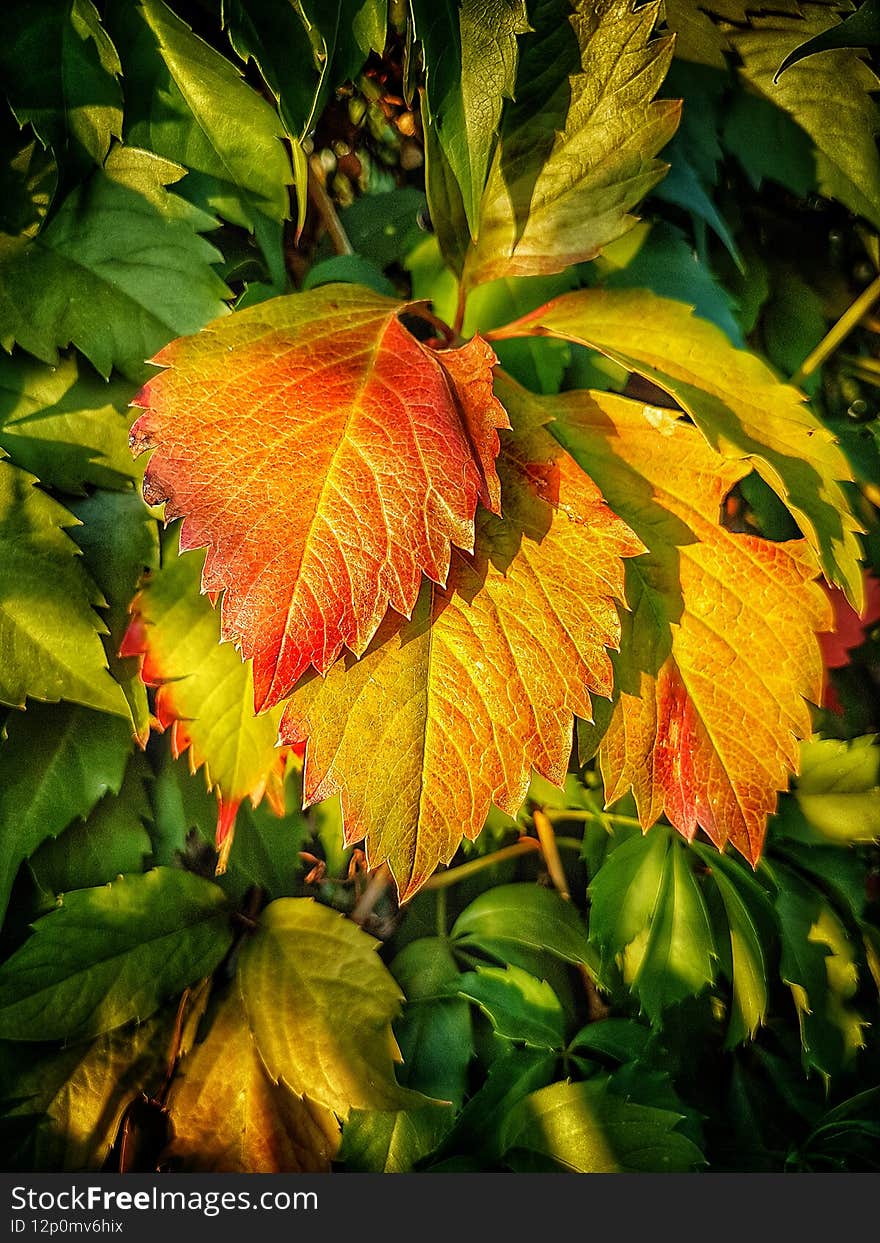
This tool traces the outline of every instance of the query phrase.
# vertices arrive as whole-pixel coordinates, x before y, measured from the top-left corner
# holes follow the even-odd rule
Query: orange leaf
[[[338,661],[324,680],[313,678],[295,691],[282,718],[281,737],[288,744],[307,738],[303,788],[308,803],[341,792],[346,841],[364,839],[371,867],[388,860],[403,900],[413,895],[440,862],[448,862],[464,836],[476,837],[492,804],[513,815],[524,800],[532,768],[558,785],[564,780],[572,745],[573,714],[591,716],[591,692],[609,695],[613,684],[608,648],[617,644],[621,627],[613,599],[623,597],[623,558],[641,551],[641,544],[605,504],[596,486],[539,425],[506,438],[499,466],[505,503],[505,518],[482,514],[474,559],[457,554],[447,590],[426,583],[409,624],[389,616],[363,659]]]
[[[457,350],[438,351],[415,339],[399,321],[407,306],[355,286],[330,285],[307,293],[272,299],[170,344],[153,360],[166,368],[144,387],[134,402],[146,410],[132,429],[133,452],[156,448],[145,475],[145,494],[151,502],[167,501],[166,518],[182,517],[181,550],[208,546],[202,589],[222,592],[222,634],[253,659],[256,708],[277,704],[310,664],[324,673],[344,647],[363,653],[389,605],[409,617],[418,595],[422,572],[440,584],[447,580],[451,544],[472,550],[477,499],[497,512],[500,490],[494,464],[506,415],[492,393],[493,353],[479,337]]]
[[[649,552],[629,565],[626,594],[633,614],[625,619],[621,655],[616,662],[617,701],[605,735],[584,740],[599,750],[608,804],[633,790],[642,824],[647,829],[662,813],[689,840],[701,826],[720,848],[729,841],[754,864],[760,856],[768,817],[798,764],[798,740],[811,733],[808,699],[819,703],[824,673],[816,633],[829,628],[830,606],[815,578],[818,561],[804,539],[779,543],[725,529],[718,520],[727,493],[749,468],[714,452],[695,429],[672,413],[607,393],[573,393],[541,402],[541,408],[558,416],[558,438],[595,477],[607,498],[647,545]]]

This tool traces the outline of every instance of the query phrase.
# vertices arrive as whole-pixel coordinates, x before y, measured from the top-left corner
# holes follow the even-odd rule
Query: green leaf
[[[402,263],[405,258],[426,236],[418,221],[426,206],[425,194],[413,187],[403,186],[387,192],[364,194],[341,212],[341,223],[355,251],[383,268],[394,262]]]
[[[7,452],[15,464],[37,476],[44,485],[81,496],[87,485],[124,489],[139,474],[128,447],[129,418],[126,409],[133,393],[130,384],[115,379],[108,384],[74,356],[62,357],[54,368],[19,354],[10,357],[0,356],[0,447]]]
[[[273,1082],[259,1056],[238,994],[233,990],[221,1002],[206,1034],[185,1057],[173,1080],[167,1106],[172,1128],[172,1140],[164,1154],[176,1169],[180,1165],[185,1171],[252,1174],[328,1172],[338,1143],[338,1124],[330,1112],[293,1093],[284,1085]]]
[[[151,1096],[160,1089],[167,1062],[167,1048],[171,1032],[168,1014],[160,1014],[147,1022],[106,1033],[93,1041],[46,1052],[43,1046],[5,1044],[0,1057],[0,1098],[4,1117],[0,1129],[0,1162],[5,1170],[100,1171],[113,1144],[124,1113],[131,1100],[140,1093]]]
[[[709,870],[722,902],[726,920],[726,930],[718,929],[716,943],[720,949],[725,938],[729,943],[729,963],[726,948],[721,956],[725,973],[731,981],[733,993],[726,1043],[729,1048],[746,1039],[754,1039],[759,1027],[766,1019],[769,1000],[768,991],[769,969],[765,948],[774,940],[775,924],[772,907],[764,890],[739,862],[697,843],[692,847]]]
[[[505,968],[477,967],[475,971],[463,974],[458,981],[458,993],[476,1003],[487,1016],[499,1036],[539,1048],[560,1050],[564,1043],[564,1012],[553,990],[546,981],[539,980],[516,966],[510,965]]]
[[[547,1051],[526,1047],[512,1049],[496,1058],[491,1065],[485,1082],[467,1103],[438,1153],[438,1158],[465,1152],[480,1160],[482,1169],[490,1168],[502,1156],[502,1126],[505,1118],[518,1101],[551,1081],[558,1058]]]
[[[705,904],[692,868],[688,846],[670,838],[660,895],[645,935],[639,937],[626,948],[624,959],[624,976],[638,996],[642,1007],[652,1022],[659,1023],[665,1008],[698,994],[715,980],[715,943]]]
[[[524,39],[516,87],[517,105],[506,111],[480,205],[477,235],[463,262],[463,281],[466,288],[506,276],[547,274],[592,257],[635,223],[629,212],[662,176],[666,167],[654,157],[673,134],[678,123],[679,105],[671,101],[652,102],[667,70],[672,51],[671,40],[651,38],[659,7],[653,2],[635,10],[631,0],[612,0],[602,7],[582,4],[571,14],[557,3],[543,3],[530,18],[537,34]],[[462,269],[457,255],[444,247],[449,265]],[[428,189],[433,218],[438,216],[430,179]]]
[[[582,919],[576,908],[562,900],[555,891],[528,884],[509,884],[495,887],[483,893],[464,910],[455,922],[451,935],[456,947],[463,949],[477,948],[506,962],[509,949],[525,947],[541,951],[568,962],[593,967],[595,959]]]
[[[277,222],[287,219],[289,206],[286,187],[293,176],[282,142],[283,129],[274,110],[243,80],[238,69],[190,30],[161,0],[141,0],[136,4],[126,2],[115,6],[112,27],[121,53],[126,89],[126,142],[146,148],[190,170],[179,192],[198,207],[254,232],[258,215]]]
[[[789,68],[806,58],[830,49],[870,47],[880,44],[880,0],[864,0],[856,11],[845,18],[837,25],[833,25],[808,40],[789,53],[775,74],[774,82]]]
[[[421,0],[413,0],[412,10],[416,35],[424,49],[426,86],[425,93],[427,122],[436,129],[437,139],[460,188],[471,236],[478,236],[479,207],[491,155],[495,145],[504,99],[513,99],[517,66],[517,37],[530,30],[525,0]]]
[[[69,826],[57,838],[46,840],[29,860],[29,866],[39,887],[47,894],[58,895],[74,890],[90,888],[111,882],[120,874],[143,872],[145,861],[151,855],[151,841],[144,824],[150,817],[150,807],[146,786],[152,775],[147,759],[138,751],[130,758],[119,793],[107,792],[85,819]]]
[[[0,745],[0,921],[5,913],[9,895],[19,865],[47,838],[55,837],[76,819],[85,819],[103,796],[120,792],[131,747],[130,729],[124,719],[65,704],[56,706],[32,705],[26,713],[13,715],[9,722],[7,739]]]
[[[593,290],[564,295],[503,331],[503,336],[551,335],[585,344],[665,390],[689,413],[713,448],[728,458],[749,458],[762,477],[782,499],[817,552],[827,577],[845,590],[858,609],[863,595],[858,527],[840,483],[852,477],[847,462],[832,433],[812,413],[796,390],[779,382],[771,370],[754,354],[733,348],[718,328],[694,316],[690,307],[641,290]]]
[[[692,870],[688,848],[661,825],[647,834],[627,841],[607,858],[590,886],[591,908],[591,934],[606,955],[620,959],[624,976],[653,1024],[659,1022],[666,1008],[700,992],[715,979],[715,944],[704,901]]]
[[[83,553],[86,564],[107,603],[103,612],[108,632],[104,637],[104,644],[111,673],[122,689],[128,705],[134,732],[141,745],[145,745],[149,734],[150,720],[146,689],[140,675],[140,662],[137,658],[121,657],[119,653],[130,620],[129,607],[144,574],[157,568],[159,552],[158,525],[141,498],[139,491],[132,490],[119,493],[96,491],[84,499],[71,503],[71,510],[82,524],[72,533]]]
[[[676,1129],[683,1116],[667,1110],[638,1105],[613,1095],[602,1081],[591,1080],[579,1083],[559,1082],[529,1095],[511,1110],[504,1122],[502,1141],[508,1160],[517,1168],[593,1173],[638,1172],[688,1172],[705,1163],[701,1153],[694,1143]]]
[[[280,115],[288,134],[295,139],[303,138],[305,123],[311,113],[315,95],[315,52],[308,32],[308,22],[302,9],[288,0],[222,0],[222,23],[227,30],[233,49],[243,61],[253,60],[278,102]],[[313,72],[304,72],[306,65]]]
[[[730,32],[731,43],[742,62],[741,74],[759,94],[789,115],[815,145],[815,179],[819,189],[880,228],[880,159],[875,140],[878,124],[877,108],[871,96],[880,84],[875,74],[858,53],[845,48],[826,51],[819,59],[794,64],[779,81],[774,81],[779,65],[802,44],[805,34],[822,34],[838,20],[832,6],[811,5],[804,15],[753,17],[749,28]]]
[[[223,312],[227,289],[210,267],[219,254],[199,233],[215,227],[213,219],[164,188],[182,176],[180,168],[148,152],[116,146],[102,168],[66,198],[49,222],[34,239],[0,239],[0,343],[8,351],[17,343],[47,363],[56,363],[58,346],[76,345],[105,378],[114,366],[135,381],[145,378],[145,361],[172,337],[193,332]]]
[[[398,1076],[404,1084],[433,1098],[461,1107],[468,1085],[468,1068],[475,1051],[470,1011],[466,1002],[453,995],[461,978],[448,942],[439,938],[419,938],[406,946],[391,964],[390,971],[406,995],[406,1005],[394,1028],[404,1061]],[[451,1123],[451,1110],[450,1115],[445,1130]]]
[[[4,36],[0,51],[0,71],[8,98],[20,125],[29,122],[45,146],[51,146],[58,162],[82,173],[91,163],[102,164],[114,136],[122,136],[122,95],[118,79],[120,69],[119,58],[91,0],[30,0],[29,4],[11,6],[4,15]]]
[[[291,777],[285,787],[287,794],[287,815],[279,816],[263,803],[256,808],[246,801],[236,815],[235,838],[226,875],[218,882],[241,897],[251,885],[258,885],[271,899],[293,896],[300,892],[303,867],[300,853],[310,832],[309,825],[301,809],[301,794],[298,783]],[[209,820],[206,826],[213,833],[213,824]]]
[[[100,636],[104,629],[94,609],[105,602],[77,555],[76,546],[64,528],[75,525],[75,517],[35,486],[34,477],[0,459],[0,698],[0,702],[23,708],[26,698],[54,701],[63,698],[110,713],[125,714],[127,710],[121,690],[109,675]]]
[[[226,899],[217,886],[190,873],[161,868],[142,875],[123,877],[105,887],[73,891],[60,900],[58,908],[35,923],[32,936],[0,968],[0,1038],[23,1040],[81,1039],[106,1032],[136,1018],[145,1019],[164,1001],[215,970],[233,941]]]
[[[398,1086],[392,1069],[397,1051],[389,1026],[399,1010],[403,995],[375,952],[379,944],[342,915],[309,899],[284,898],[271,903],[261,915],[259,929],[241,950],[238,979],[248,1020],[261,1057],[274,1081],[286,1083],[297,1095],[305,1095],[344,1118],[352,1108],[393,1110],[425,1104],[425,1097]]]
[[[796,783],[793,800],[786,803],[782,827],[786,837],[812,846],[827,842],[836,845],[870,844],[880,838],[880,748],[874,735],[845,742],[832,739],[814,739],[801,744],[801,771]]]
[[[292,141],[294,174],[298,203],[298,229],[304,226],[307,198],[307,159],[300,143],[314,128],[333,90],[356,76],[372,49],[381,54],[386,40],[387,0],[305,0],[295,6],[283,0],[223,0],[222,13],[233,47],[244,60],[253,59],[278,102],[281,118]]]
[[[373,261],[358,254],[339,255],[315,264],[308,272],[301,286],[303,291],[336,282],[349,283],[365,286],[380,294],[393,297],[396,293],[394,286]]]
[[[644,934],[659,904],[665,878],[670,836],[666,826],[656,826],[645,834],[634,834],[610,853],[595,874],[589,888],[590,906],[590,937],[601,949],[604,957],[615,959],[623,954],[627,946]]]
[[[10,243],[10,238],[35,235],[46,216],[57,185],[57,168],[53,159],[31,135],[32,130],[19,131],[11,114],[0,108],[0,147],[9,157],[0,163],[0,254]]]
[[[430,1106],[422,1109],[395,1112],[365,1111],[353,1110],[344,1126],[342,1142],[337,1159],[344,1165],[347,1172],[380,1173],[409,1173],[417,1163],[429,1155],[441,1142],[449,1129],[450,1112]]]
[[[858,968],[853,940],[831,906],[819,891],[788,868],[774,864],[771,875],[777,886],[775,904],[780,926],[781,946],[780,975],[791,991],[799,1021],[804,1066],[819,1070],[826,1078],[837,1074],[850,1064],[856,1052],[864,1043],[865,1020],[850,1004],[858,988]]]
[[[642,1059],[646,1054],[652,1038],[651,1030],[641,1024],[629,1019],[611,1017],[590,1023],[576,1034],[568,1045],[569,1053],[584,1054],[614,1063],[625,1063]]]
[[[196,848],[210,851],[211,860],[215,860],[214,841],[217,813],[216,799],[209,793],[202,774],[191,774],[186,758],[174,759],[171,752],[170,741],[165,738],[158,747],[157,768],[150,790],[152,821],[150,828],[155,866],[176,866],[188,852],[188,838],[194,833]],[[234,859],[231,873],[236,877]]]

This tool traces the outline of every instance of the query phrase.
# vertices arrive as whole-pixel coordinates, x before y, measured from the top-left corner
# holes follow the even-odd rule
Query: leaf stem
[[[436,890],[436,925],[437,935],[441,940],[445,940],[447,936],[447,896],[446,889],[439,886]]]
[[[424,885],[425,890],[436,890],[443,889],[462,881],[497,863],[541,849],[539,841],[532,837],[522,836],[519,841],[492,853],[469,861],[454,868],[435,873]]]
[[[467,300],[463,281],[459,281],[458,288],[456,310],[453,325],[453,331],[456,337],[460,337],[462,333]]]
[[[561,860],[552,824],[546,813],[539,808],[535,808],[532,814],[532,819],[536,829],[547,869],[554,886],[564,901],[570,901],[571,897]]]
[[[804,361],[791,378],[791,384],[798,386],[828,360],[847,336],[852,332],[880,298],[880,275],[864,289]]]

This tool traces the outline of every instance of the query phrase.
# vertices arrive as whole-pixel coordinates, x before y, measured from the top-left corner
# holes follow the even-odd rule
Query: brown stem
[[[550,819],[541,809],[535,808],[532,815],[532,819],[536,829],[548,872],[555,887],[564,901],[570,901],[571,899],[554,832]]]
[[[359,925],[363,925],[369,917],[391,881],[391,873],[388,865],[384,863],[371,874],[367,884],[355,905],[350,915],[351,920]]]
[[[354,253],[353,248],[340,221],[334,205],[324,186],[316,174],[310,160],[308,167],[308,196],[319,216],[336,255],[349,255]]]

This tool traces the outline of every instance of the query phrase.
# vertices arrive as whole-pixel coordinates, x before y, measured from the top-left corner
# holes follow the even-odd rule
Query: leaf
[[[334,89],[355,77],[372,49],[381,55],[385,46],[387,10],[386,0],[305,0],[294,7],[284,0],[223,0],[222,13],[233,47],[243,60],[253,59],[278,102],[280,114],[292,142],[298,206],[298,228],[301,232],[305,219],[307,191],[307,161],[301,142],[314,128]]]
[[[560,1050],[564,1043],[564,1014],[559,1001],[548,982],[537,979],[513,964],[503,968],[477,966],[475,971],[463,974],[458,981],[458,993],[476,1003],[490,1020],[495,1031],[505,1038],[539,1048]]]
[[[446,591],[424,587],[411,621],[401,630],[389,619],[362,660],[338,662],[322,681],[306,682],[290,699],[281,723],[281,739],[292,744],[308,739],[304,772],[304,798],[309,804],[341,791],[347,843],[365,838],[370,867],[388,860],[403,901],[414,894],[440,862],[448,862],[464,835],[472,840],[480,832],[492,803],[513,816],[524,799],[532,769],[561,786],[570,755],[572,714],[591,717],[590,691],[610,693],[610,662],[605,648],[617,644],[618,618],[611,598],[621,592],[622,558],[642,547],[608,509],[592,483],[539,427],[507,440],[499,465],[506,516],[481,515],[475,562],[457,559]],[[371,765],[362,765],[363,737],[373,738]]]
[[[769,973],[768,957],[765,951],[775,940],[776,927],[771,906],[763,888],[740,864],[727,856],[716,854],[696,842],[693,847],[708,870],[721,898],[726,919],[726,938],[718,929],[716,941],[723,970],[732,983],[732,1004],[726,1039],[727,1048],[742,1041],[755,1038],[758,1028],[766,1019],[769,1001],[768,989]],[[729,942],[729,961],[727,947],[722,940]]]
[[[127,1106],[136,1094],[158,1092],[167,1065],[168,1016],[162,1013],[142,1024],[117,1029],[91,1041],[45,1052],[45,1046],[37,1046],[40,1056],[34,1057],[34,1046],[6,1045],[3,1050],[0,1096],[3,1100],[5,1133],[0,1141],[0,1158],[4,1169],[70,1171],[101,1170],[113,1144]]]
[[[466,288],[502,277],[547,274],[592,257],[635,223],[630,211],[661,177],[666,167],[654,158],[676,129],[680,105],[671,101],[652,101],[664,77],[671,55],[671,40],[650,38],[657,18],[657,4],[647,4],[634,11],[631,0],[613,0],[602,8],[581,0],[570,15],[549,3],[531,20],[537,31],[534,40],[524,40],[516,89],[518,104],[506,112],[480,206],[476,239],[464,258],[462,278]],[[574,36],[581,61],[566,81],[559,81],[569,55],[563,44]],[[447,262],[462,272],[455,255],[446,253]]]
[[[862,600],[859,530],[839,482],[851,479],[849,466],[832,433],[805,407],[801,393],[780,383],[766,365],[748,351],[733,349],[717,328],[695,317],[689,307],[640,290],[593,290],[564,295],[490,338],[537,333],[574,340],[597,350],[665,390],[690,414],[712,447],[729,459],[748,460],[786,504],[818,554],[827,578],[844,588],[854,603]]]
[[[20,132],[11,113],[0,109],[0,142],[8,158],[0,166],[0,252],[10,246],[10,239],[35,236],[45,218],[57,188],[58,172],[55,162],[32,135],[30,128]]]
[[[504,1121],[503,1145],[509,1159],[523,1153],[527,1159],[527,1169],[592,1173],[641,1172],[687,1172],[705,1163],[700,1151],[693,1142],[676,1129],[683,1117],[679,1114],[622,1100],[608,1091],[605,1082],[593,1080],[579,1083],[559,1082],[529,1095],[512,1109]]]
[[[20,125],[29,122],[45,147],[51,146],[58,162],[82,173],[93,163],[101,165],[109,150],[113,135],[120,138],[122,122],[122,95],[118,79],[120,71],[119,58],[91,0],[35,0],[26,6],[11,7],[5,15],[3,44],[0,48],[0,70],[11,106]]]
[[[798,761],[797,738],[810,734],[810,715],[805,699],[819,700],[823,673],[815,633],[828,627],[828,602],[813,578],[817,567],[804,540],[776,543],[727,530],[718,523],[722,502],[746,468],[713,453],[696,431],[671,413],[607,393],[536,400],[559,417],[554,430],[565,445],[592,473],[610,502],[651,550],[631,563],[626,594],[631,608],[615,669],[617,700],[607,734],[584,742],[588,751],[598,746],[608,805],[632,789],[644,828],[662,813],[690,840],[701,826],[720,848],[728,841],[754,864],[760,856],[768,818]]]
[[[466,1152],[480,1159],[480,1170],[491,1169],[501,1158],[504,1120],[518,1101],[551,1081],[557,1060],[556,1054],[524,1046],[503,1053],[492,1062],[485,1083],[468,1101],[436,1156],[440,1157]]]
[[[414,0],[412,11],[416,36],[422,43],[425,62],[425,100],[428,125],[432,126],[461,192],[471,236],[477,237],[479,226],[479,207],[489,163],[496,140],[504,100],[513,98],[517,65],[517,37],[530,31],[525,0],[441,0]]]
[[[864,1046],[865,1019],[850,1004],[858,988],[858,969],[855,949],[847,930],[831,906],[820,892],[790,869],[774,865],[772,874],[777,886],[776,907],[780,925],[781,946],[780,975],[790,988],[798,1017],[805,1069],[815,1068],[827,1078],[839,1073],[851,1063],[858,1049]]]
[[[685,847],[664,827],[656,827],[644,837],[631,838],[610,854],[590,884],[590,935],[602,948],[603,954],[620,962],[622,972],[652,1023],[659,1023],[664,1010],[688,997],[697,995],[715,980],[715,944],[706,908]]]
[[[37,1041],[82,1039],[109,1031],[135,1018],[148,1018],[165,999],[214,971],[232,942],[229,912],[222,892],[214,884],[184,871],[160,868],[142,875],[122,877],[105,887],[73,891],[60,900],[56,910],[35,922],[32,936],[0,968],[0,1038]]]
[[[121,52],[126,88],[126,141],[188,168],[180,193],[200,208],[263,236],[257,218],[280,223],[290,214],[287,187],[293,176],[283,144],[283,130],[275,110],[243,80],[239,70],[200,38],[160,0],[115,5],[112,28]],[[283,276],[283,258],[277,259]]]
[[[0,747],[0,922],[19,866],[47,838],[55,837],[74,821],[85,819],[103,796],[120,792],[131,747],[130,729],[122,718],[64,704],[57,706],[32,705],[26,713],[13,715],[7,725],[7,737]]]
[[[111,882],[120,874],[142,872],[153,847],[144,823],[152,816],[146,787],[152,775],[147,759],[138,752],[130,758],[118,793],[109,790],[85,819],[71,823],[58,837],[47,839],[29,859],[29,867],[41,891],[54,896],[74,890],[94,887]]]
[[[77,555],[76,546],[64,528],[76,524],[73,515],[35,486],[35,477],[0,459],[0,681],[0,702],[24,708],[26,698],[54,701],[63,698],[113,714],[127,713],[123,694],[108,673],[100,636],[105,631],[94,609],[105,602]]]
[[[437,352],[413,338],[398,319],[406,307],[355,286],[333,285],[259,304],[163,350],[155,361],[167,368],[148,383],[135,401],[146,409],[131,431],[135,453],[156,446],[146,472],[146,492],[152,500],[167,499],[166,518],[182,515],[181,550],[210,545],[202,582],[206,592],[223,589],[222,636],[239,641],[243,655],[254,660],[255,703],[259,709],[276,704],[310,665],[325,673],[344,645],[362,654],[390,603],[400,614],[412,613],[423,572],[440,582],[449,574],[450,542],[470,550],[477,498],[498,509],[497,430],[507,419],[490,390],[494,356],[477,338],[460,349]],[[308,462],[308,470],[291,470],[291,461]],[[217,413],[204,420],[205,402]]]
[[[529,947],[571,963],[592,966],[595,956],[587,940],[586,929],[578,912],[572,905],[564,902],[555,891],[528,884],[512,884],[492,887],[471,902],[456,920],[451,934],[454,945],[462,949],[478,948],[504,961],[516,947]]]
[[[301,285],[301,290],[306,291],[336,282],[359,285],[372,290],[377,294],[388,297],[395,297],[395,287],[374,262],[357,254],[344,254],[334,256],[315,264],[310,268]]]
[[[828,50],[818,59],[793,65],[778,82],[774,80],[781,63],[803,43],[804,34],[822,34],[838,20],[833,8],[823,4],[808,4],[795,16],[752,17],[749,28],[730,32],[731,43],[742,62],[741,75],[759,94],[789,114],[814,144],[815,180],[820,190],[880,228],[880,160],[875,141],[879,116],[871,95],[880,85],[877,76],[857,52],[846,49]]]
[[[352,1108],[392,1110],[426,1104],[425,1097],[398,1086],[392,1069],[399,1055],[389,1024],[399,1011],[402,995],[376,952],[378,943],[345,917],[309,899],[284,898],[271,903],[261,914],[259,929],[241,950],[238,979],[247,1018],[260,1055],[272,1079],[344,1118]]]
[[[869,736],[848,741],[814,738],[801,744],[800,772],[793,798],[784,802],[775,828],[788,840],[796,841],[813,848],[831,843],[836,846],[870,844],[880,838],[880,751],[875,737]]]
[[[367,193],[357,199],[340,213],[344,230],[357,254],[371,260],[383,269],[394,262],[401,263],[426,235],[419,224],[426,207],[425,195],[414,187],[404,186],[385,192]]]
[[[216,226],[214,220],[164,188],[182,176],[180,168],[145,151],[117,146],[111,151],[103,168],[70,194],[35,238],[0,239],[0,343],[9,352],[15,342],[46,363],[57,363],[57,348],[75,344],[105,378],[114,366],[134,380],[144,377],[144,361],[172,336],[193,331],[223,311],[228,291],[210,266],[219,255],[199,234]]]
[[[74,494],[84,494],[87,485],[110,488],[125,488],[136,474],[128,448],[129,418],[124,412],[132,393],[129,385],[117,380],[107,384],[73,356],[60,359],[54,368],[18,354],[10,358],[0,355],[0,445],[18,466],[35,474],[44,485]]]
[[[734,300],[688,243],[680,230],[662,220],[652,224],[640,222],[623,238],[607,247],[592,267],[602,286],[611,289],[646,288],[663,297],[684,302],[693,306],[696,315],[717,325],[735,346],[744,345],[743,335],[733,314]]]
[[[395,1028],[403,1059],[399,1077],[404,1084],[438,1100],[447,1101],[460,1108],[468,1087],[468,1068],[475,1051],[470,1011],[468,1003],[455,995],[460,978],[457,964],[447,941],[432,937],[424,937],[411,942],[393,960],[389,969],[406,996],[406,1004]],[[443,1129],[448,1130],[452,1120],[451,1115]],[[436,1129],[431,1125],[427,1129],[432,1135]],[[429,1110],[432,1115],[441,1111]]]
[[[273,1082],[258,1054],[239,996],[232,991],[220,1004],[206,1037],[191,1050],[176,1073],[168,1101],[173,1136],[164,1156],[187,1172],[265,1174],[284,1172],[313,1174],[328,1172],[339,1141],[339,1126],[331,1112],[295,1095],[284,1085]]]
[[[202,559],[199,554],[174,557],[170,539],[166,539],[162,568],[150,576],[132,604],[132,619],[120,652],[126,657],[142,657],[141,678],[155,688],[155,716],[161,728],[170,728],[172,751],[176,758],[188,750],[190,771],[204,767],[207,786],[216,793],[218,804],[216,839],[224,863],[232,842],[231,834],[239,804],[248,797],[255,808],[265,795],[283,810],[281,790],[286,754],[276,748],[280,710],[256,716],[253,709],[253,679],[250,665],[243,662],[231,645],[220,645],[220,618],[207,597],[198,594]]]
[[[135,490],[120,493],[94,491],[89,497],[71,503],[71,510],[83,525],[74,529],[73,535],[82,552],[87,566],[107,603],[103,613],[109,633],[104,636],[104,645],[111,674],[121,687],[128,705],[135,736],[142,747],[149,737],[149,709],[145,687],[140,677],[139,662],[119,654],[130,621],[129,606],[144,574],[155,569],[158,563],[159,547],[157,523]]]
[[[864,0],[857,10],[837,24],[829,27],[797,47],[787,55],[774,76],[774,84],[786,70],[806,58],[830,49],[870,47],[880,43],[880,2],[876,0]]]
[[[434,1107],[394,1112],[364,1111],[352,1110],[343,1130],[342,1143],[337,1160],[345,1166],[347,1172],[386,1173],[408,1173],[440,1144],[449,1128],[448,1112]]]

